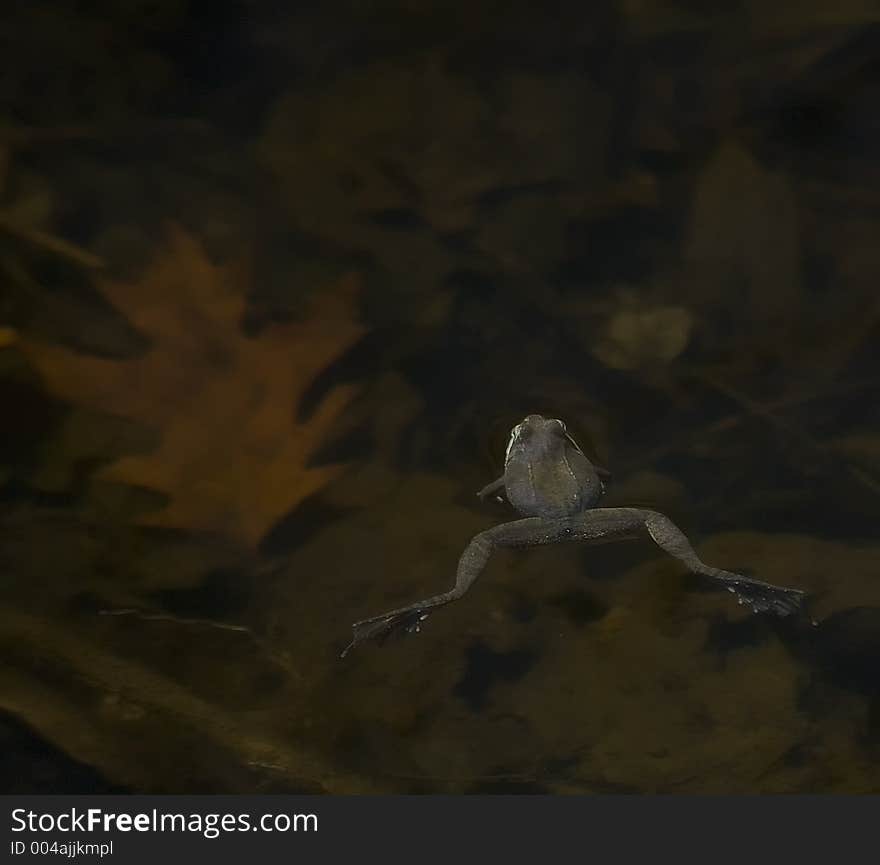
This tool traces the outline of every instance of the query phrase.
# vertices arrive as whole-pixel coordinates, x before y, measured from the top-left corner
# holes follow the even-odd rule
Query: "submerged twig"
[[[255,718],[236,714],[193,693],[188,687],[137,662],[107,652],[84,637],[39,617],[8,609],[0,614],[0,647],[4,652],[4,664],[0,666],[0,707],[19,715],[42,735],[78,759],[96,766],[117,782],[168,786],[168,778],[161,775],[174,748],[185,748],[192,738],[227,753],[226,762],[217,763],[218,751],[211,751],[211,763],[204,753],[194,763],[200,770],[221,775],[235,764],[272,763],[291,783],[332,783],[334,792],[376,792],[383,788],[372,780],[338,770],[305,743],[293,741],[258,722]],[[144,722],[132,721],[121,727],[100,714],[102,699],[118,696],[145,709]],[[130,739],[136,730],[150,730],[162,717],[173,720],[176,735],[167,741],[142,742],[140,749],[130,749]],[[150,746],[164,758],[154,766],[143,759]],[[76,691],[84,684],[92,696],[81,696]]]
[[[103,259],[80,246],[57,236],[21,224],[15,219],[0,211],[0,230],[44,251],[88,269],[102,269],[105,265]]]
[[[51,127],[23,126],[12,126],[4,125],[0,130],[0,144],[7,145],[17,148],[28,148],[45,143],[64,142],[72,140],[85,140],[97,138],[97,130],[93,127],[82,125],[75,125]]]
[[[690,442],[735,428],[748,418],[757,415],[772,423],[779,421],[775,414],[784,409],[807,404],[817,400],[838,394],[856,392],[879,386],[880,382],[876,378],[857,382],[837,388],[833,394],[827,391],[789,396],[766,402],[742,401],[729,394],[731,398],[738,402],[743,410],[723,417],[696,430],[687,437],[673,437],[657,447],[641,452],[639,457],[624,464],[622,468],[630,472],[654,465],[658,461],[686,448]],[[880,487],[871,479],[863,476],[855,467],[848,465],[849,472],[875,492],[880,492]],[[822,445],[803,433],[815,448],[824,449]],[[720,386],[716,379],[709,378],[705,380],[713,387]],[[787,430],[801,431],[781,421]]]
[[[179,617],[168,613],[148,612],[135,608],[99,609],[98,614],[104,616],[129,616],[144,621],[153,621],[166,622],[186,626],[205,627],[245,634],[259,650],[274,663],[296,678],[302,678],[297,670],[290,664],[288,660],[273,650],[264,639],[259,636],[249,627],[244,625],[200,618]]]
[[[111,616],[122,616],[129,615],[145,621],[167,621],[186,625],[207,626],[225,630],[247,633],[254,639],[258,639],[247,626],[199,618],[179,617],[171,614],[159,613],[149,613],[133,608],[122,608],[118,609],[103,609],[98,611],[98,615]]]
[[[755,401],[735,388],[707,374],[700,374],[699,378],[719,392],[740,405],[749,415],[763,419],[773,426],[816,452],[827,456],[832,455],[841,460],[842,467],[851,478],[875,494],[880,494],[880,484],[842,458],[835,449],[827,446],[818,441],[804,429],[793,425],[778,416],[767,406]]]

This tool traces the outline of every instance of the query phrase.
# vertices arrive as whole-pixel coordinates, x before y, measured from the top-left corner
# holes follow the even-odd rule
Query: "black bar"
[[[161,863],[193,861],[227,862],[286,863],[364,859],[384,863],[463,862],[546,862],[697,861],[709,865],[722,861],[755,862],[823,858],[827,861],[849,861],[859,849],[873,850],[879,801],[877,797],[821,796],[776,797],[550,796],[454,796],[338,797],[304,796],[2,796],[4,835],[1,862],[60,862]],[[89,829],[89,809],[95,809],[95,821]]]

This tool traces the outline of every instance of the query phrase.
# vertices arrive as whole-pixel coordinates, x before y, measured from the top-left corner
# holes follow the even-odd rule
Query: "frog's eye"
[[[566,425],[562,420],[557,418],[558,419],[553,419],[556,424],[558,424],[561,429],[562,435],[567,435],[567,429]]]

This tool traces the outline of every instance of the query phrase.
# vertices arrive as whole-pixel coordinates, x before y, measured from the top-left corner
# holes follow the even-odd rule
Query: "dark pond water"
[[[0,726],[3,791],[287,792],[880,792],[880,366],[878,362],[880,23],[863,2],[785,4],[645,2],[527,4],[188,2],[81,4],[57,1],[18,9],[3,41],[9,69],[0,88],[0,579]],[[530,412],[561,418],[588,456],[613,474],[601,505],[652,508],[676,521],[708,564],[807,592],[814,624],[749,612],[646,540],[497,551],[470,593],[424,620],[420,633],[359,646],[341,661],[353,622],[450,588],[460,554],[475,534],[516,517],[508,503],[474,494],[501,474],[510,429]]]

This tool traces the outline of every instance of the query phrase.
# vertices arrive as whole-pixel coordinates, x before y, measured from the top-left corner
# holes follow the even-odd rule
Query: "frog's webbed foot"
[[[723,583],[727,590],[736,596],[739,604],[750,607],[754,613],[767,612],[783,617],[790,616],[798,616],[804,613],[806,593],[800,590],[777,586],[750,579],[730,572],[721,571],[713,577]]]
[[[352,640],[341,653],[340,657],[344,658],[350,650],[364,642],[371,640],[377,641],[379,645],[383,645],[391,637],[396,634],[408,634],[420,632],[422,622],[430,615],[426,610],[419,608],[411,608],[403,610],[394,611],[357,622],[352,625],[353,635]]]

